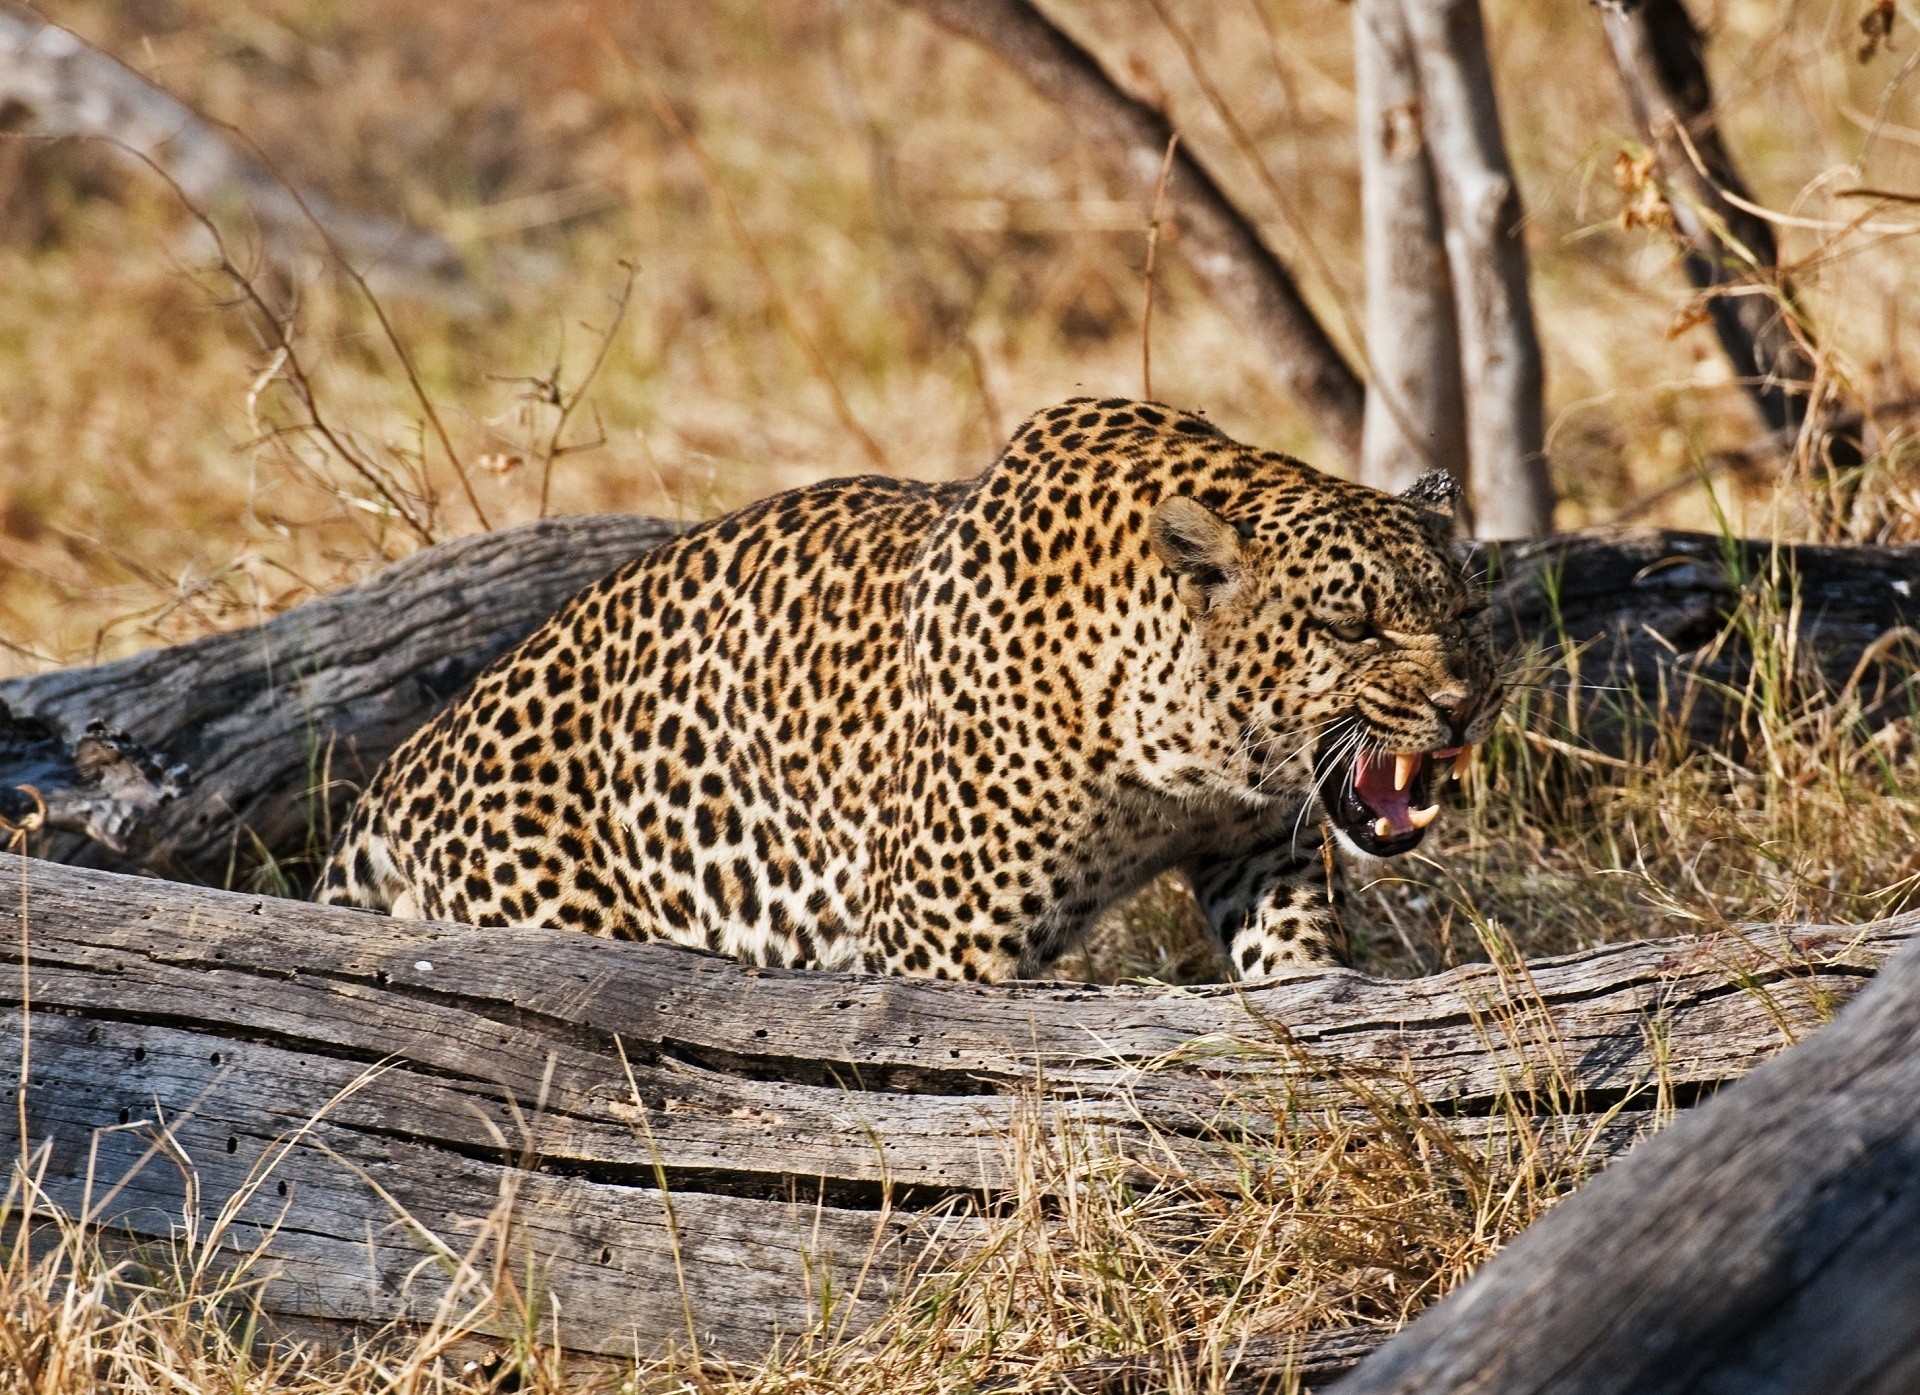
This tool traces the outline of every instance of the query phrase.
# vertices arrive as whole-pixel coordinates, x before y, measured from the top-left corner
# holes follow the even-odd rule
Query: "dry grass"
[[[96,150],[0,144],[0,674],[111,655],[252,620],[361,575],[429,540],[556,511],[623,509],[703,517],[779,487],[874,467],[927,479],[974,472],[1021,414],[1074,390],[1136,391],[1151,192],[1114,182],[1061,121],[990,61],[880,0],[521,6],[482,0],[403,8],[364,0],[72,0],[50,12],[207,110],[244,126],[294,178],[346,204],[400,212],[460,240],[487,295],[480,309],[392,298],[393,338],[350,284],[261,273],[245,226],[225,218],[226,269],[169,192]],[[525,1333],[510,1362],[524,1388],[556,1392],[593,1383],[703,1392],[963,1390],[996,1373],[1037,1389],[1063,1368],[1113,1352],[1162,1352],[1173,1390],[1207,1390],[1237,1335],[1337,1321],[1397,1322],[1451,1286],[1583,1175],[1583,1148],[1516,1112],[1512,1147],[1462,1150],[1405,1093],[1349,1081],[1366,1110],[1312,1120],[1268,1101],[1283,1125],[1231,1195],[1117,1171],[1086,1141],[1044,1125],[1008,1142],[1021,1168],[988,1243],[933,1274],[875,1331],[848,1343],[820,1334],[761,1366],[562,1374],[529,1315],[476,1269],[429,1332],[333,1363],[253,1344],[249,1270],[213,1264],[212,1230],[186,1226],[173,1245],[126,1257],[42,1206],[0,1265],[0,1393],[101,1390],[336,1395],[480,1389],[460,1340],[481,1322]],[[1756,428],[1659,232],[1620,230],[1611,172],[1627,123],[1587,7],[1487,0],[1503,101],[1525,198],[1550,380],[1551,458],[1567,526],[1615,518],[1804,538],[1812,527],[1879,542],[1920,536],[1911,238],[1857,226],[1848,188],[1920,189],[1920,117],[1907,19],[1876,57],[1859,59],[1854,0],[1702,3],[1730,145],[1764,205],[1791,212],[1781,240],[1835,374],[1876,421],[1876,451],[1838,511],[1746,451]],[[1427,850],[1359,894],[1365,962],[1393,974],[1745,920],[1869,918],[1914,905],[1920,880],[1920,761],[1911,718],[1868,728],[1851,699],[1799,682],[1785,617],[1754,601],[1734,621],[1762,659],[1720,751],[1655,740],[1622,767],[1588,752],[1545,691],[1521,704]],[[1360,281],[1346,10],[1307,0],[1176,0],[1169,4],[1259,149],[1271,186],[1220,127],[1179,48],[1145,0],[1049,0],[1137,89],[1168,101],[1184,131],[1300,270],[1310,298],[1350,351]],[[1154,390],[1249,439],[1328,458],[1246,346],[1178,269],[1178,225],[1163,230],[1154,316]],[[1219,969],[1179,888],[1163,884],[1115,918],[1069,970],[1096,979],[1200,980]],[[649,84],[673,101],[685,135],[659,121]],[[16,1174],[4,1216],[18,1222],[28,1195]],[[1881,226],[1920,221],[1896,205],[1875,211]],[[533,256],[550,275],[509,276]]]
[[[704,514],[803,480],[872,467],[863,434],[892,472],[936,478],[975,471],[1019,415],[1071,391],[1138,389],[1141,280],[1153,190],[1115,182],[1055,115],[988,59],[882,0],[636,6],[581,0],[559,10],[472,1],[408,9],[355,0],[171,0],[131,6],[72,0],[52,12],[213,114],[243,125],[293,177],[347,204],[403,213],[460,240],[489,295],[481,308],[395,302],[395,318],[490,521],[513,522],[550,507]],[[13,670],[111,653],[240,622],[361,574],[420,540],[389,525],[367,480],[277,447],[289,385],[167,191],[98,150],[13,144],[0,166],[0,632]],[[1527,198],[1564,524],[1600,520],[1710,468],[1737,511],[1766,507],[1772,463],[1738,456],[1754,426],[1659,232],[1619,230],[1611,171],[1625,125],[1593,18],[1579,7],[1490,5],[1513,148]],[[1865,207],[1839,190],[1912,186],[1920,128],[1902,49],[1859,62],[1847,5],[1726,3],[1714,7],[1714,60],[1733,148],[1765,204],[1793,211],[1783,242],[1840,379],[1882,414],[1888,468],[1901,475],[1914,352],[1908,238],[1831,228]],[[1058,7],[1138,89],[1169,102],[1187,135],[1300,269],[1311,300],[1351,351],[1359,282],[1346,11],[1297,0],[1168,5],[1269,170],[1269,183],[1223,127],[1153,5],[1083,0]],[[298,339],[331,412],[431,496],[435,537],[479,525],[366,305],[334,279],[299,286]],[[1240,337],[1163,254],[1154,331],[1155,391],[1251,438],[1328,459]],[[579,384],[609,324],[625,261],[639,266],[632,304],[589,398],[550,481],[533,465],[551,422],[529,387]],[[1711,517],[1698,490],[1681,489],[1644,517],[1698,525]],[[656,118],[649,83],[672,98],[711,169]],[[550,274],[514,275],[532,254]]]
[[[1512,974],[1482,1029],[1489,1041],[1531,1046],[1541,1073],[1513,1081],[1480,1140],[1468,1142],[1395,1070],[1328,1074],[1291,1047],[1283,1030],[1197,1044],[1212,1060],[1231,1052],[1238,1068],[1220,1103],[1221,1129],[1197,1134],[1235,1162],[1236,1180],[1198,1185],[1174,1162],[1121,1161],[1097,1132],[1065,1122],[1038,1097],[1004,1141],[1009,1188],[992,1203],[972,1203],[973,1239],[936,1245],[896,1303],[869,1330],[849,1332],[831,1311],[763,1361],[729,1364],[685,1346],[623,1362],[571,1359],[555,1347],[555,1318],[529,1297],[545,1288],[512,1236],[513,1195],[506,1191],[486,1222],[423,1250],[417,1274],[429,1320],[327,1344],[280,1336],[260,1311],[260,1291],[274,1270],[263,1249],[239,1249],[230,1220],[273,1184],[277,1165],[305,1130],[269,1149],[235,1199],[201,1206],[190,1165],[160,1123],[131,1123],[154,1137],[149,1166],[181,1167],[187,1202],[170,1242],[112,1243],[48,1202],[37,1185],[45,1153],[14,1166],[0,1215],[0,1395],[242,1391],[260,1395],[439,1395],[506,1388],[548,1393],[608,1390],[715,1395],[1059,1390],[1061,1374],[1116,1355],[1152,1360],[1167,1391],[1211,1391],[1232,1374],[1243,1337],[1357,1326],[1395,1328],[1454,1285],[1589,1174],[1608,1117],[1556,1113],[1573,1098],[1540,1040],[1539,1007],[1523,974]]]

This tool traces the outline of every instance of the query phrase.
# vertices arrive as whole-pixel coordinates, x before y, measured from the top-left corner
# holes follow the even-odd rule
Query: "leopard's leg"
[[[1206,862],[1186,869],[1201,908],[1223,945],[1234,977],[1245,980],[1348,964],[1348,945],[1340,923],[1338,882],[1324,856],[1320,833],[1303,833],[1236,857]]]

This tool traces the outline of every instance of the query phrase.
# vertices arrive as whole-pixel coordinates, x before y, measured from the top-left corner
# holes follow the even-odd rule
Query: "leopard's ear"
[[[1154,510],[1149,523],[1152,550],[1176,577],[1176,590],[1184,604],[1197,613],[1223,601],[1236,589],[1246,571],[1243,537],[1233,525],[1191,497],[1178,495],[1163,500]]]
[[[1401,496],[1426,505],[1434,510],[1450,517],[1454,515],[1464,492],[1461,482],[1455,475],[1443,469],[1436,469],[1424,473]]]

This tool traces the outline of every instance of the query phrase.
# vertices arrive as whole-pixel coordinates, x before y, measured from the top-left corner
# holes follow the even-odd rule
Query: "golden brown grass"
[[[369,0],[183,0],[127,7],[71,0],[52,14],[260,141],[289,175],[345,203],[408,215],[461,241],[487,294],[478,308],[396,299],[391,307],[489,520],[510,523],[538,512],[544,473],[529,464],[552,422],[528,388],[583,380],[631,261],[634,298],[571,439],[548,484],[550,507],[704,514],[800,481],[873,467],[862,434],[891,471],[931,478],[975,471],[1021,414],[1069,392],[1138,389],[1143,262],[1153,192],[1114,182],[1065,124],[990,60],[882,0],[695,5],[378,5]],[[361,574],[419,539],[383,524],[366,480],[302,465],[270,437],[287,385],[167,191],[98,150],[5,143],[0,177],[0,635],[7,669],[74,661],[240,622]],[[1524,189],[1551,388],[1552,455],[1567,525],[1600,520],[1708,467],[1738,512],[1769,500],[1772,462],[1736,456],[1755,428],[1659,232],[1619,230],[1610,172],[1625,125],[1594,21],[1582,8],[1498,2],[1489,11],[1511,138]],[[1899,46],[1860,63],[1846,5],[1728,3],[1708,14],[1729,139],[1763,202],[1794,219],[1779,230],[1834,367],[1898,447],[1913,395],[1908,239],[1875,230],[1907,215],[1880,207],[1871,227],[1837,232],[1864,205],[1844,190],[1912,185],[1920,128]],[[1359,282],[1346,11],[1299,0],[1166,4],[1267,169],[1263,176],[1220,118],[1155,6],[1062,0],[1057,9],[1139,90],[1170,103],[1186,136],[1285,249],[1326,323],[1351,349]],[[302,277],[298,337],[334,415],[437,495],[434,536],[479,526],[366,306],[334,278]],[[1251,438],[1329,460],[1243,339],[1193,288],[1178,265],[1176,220],[1158,257],[1155,391]],[[1644,518],[1708,523],[1700,491],[1682,488]],[[648,101],[653,82],[674,101],[711,174]],[[227,220],[244,261],[244,222]]]
[[[439,1246],[444,1261],[419,1271],[441,1288],[428,1322],[321,1343],[263,1318],[258,1299],[273,1267],[260,1251],[238,1252],[226,1223],[240,1199],[201,1214],[193,1193],[170,1242],[107,1242],[38,1193],[39,1156],[13,1168],[0,1220],[0,1395],[79,1395],[83,1392],[251,1392],[255,1395],[442,1395],[481,1390],[686,1392],[690,1395],[1058,1389],[1061,1374],[1114,1355],[1150,1359],[1168,1391],[1210,1391],[1235,1370],[1241,1338],[1352,1326],[1396,1327],[1455,1284],[1586,1176],[1607,1120],[1555,1114],[1552,1100],[1571,1101],[1547,1052],[1539,1079],[1516,1080],[1481,1139],[1467,1142],[1394,1070],[1332,1074],[1314,1068],[1277,1032],[1201,1044],[1212,1057],[1233,1053],[1245,1081],[1222,1095],[1219,1132],[1199,1134],[1235,1163],[1235,1180],[1198,1185],[1174,1162],[1120,1161],[1095,1131],[1066,1123],[1037,1098],[1004,1143],[1008,1190],[973,1210],[981,1225],[968,1241],[935,1246],[897,1302],[867,1331],[851,1331],[831,1312],[762,1361],[725,1363],[683,1347],[621,1361],[570,1358],[556,1347],[554,1317],[527,1299],[544,1288],[508,1236],[514,1205],[508,1193],[480,1228]],[[1539,1042],[1524,975],[1510,975],[1504,1002],[1483,1025],[1488,1041]],[[279,1147],[249,1177],[250,1192],[272,1186]],[[187,1164],[158,1147],[156,1165]]]
[[[442,443],[369,304],[338,277],[261,273],[244,224],[220,214],[232,258],[272,315],[250,314],[169,191],[96,150],[0,144],[0,674],[108,655],[252,620],[361,575],[428,540],[555,511],[626,509],[700,517],[794,483],[874,467],[929,479],[975,471],[1021,414],[1075,390],[1136,391],[1150,191],[1115,183],[1060,120],[991,62],[882,0],[520,6],[472,0],[403,8],[367,0],[72,0],[50,13],[260,142],[291,176],[345,203],[403,214],[460,240],[487,295],[477,310],[395,295],[385,303],[447,439]],[[998,1374],[1038,1388],[1064,1368],[1113,1352],[1161,1352],[1172,1390],[1207,1390],[1239,1334],[1342,1321],[1396,1323],[1452,1285],[1580,1178],[1584,1153],[1516,1114],[1511,1148],[1463,1150],[1406,1094],[1350,1081],[1366,1109],[1288,1123],[1229,1195],[1120,1170],[1042,1118],[1009,1144],[1021,1179],[978,1250],[953,1257],[873,1332],[847,1343],[821,1333],[760,1366],[563,1374],[526,1313],[477,1277],[428,1332],[333,1363],[251,1342],[249,1274],[208,1264],[207,1231],[128,1257],[41,1208],[31,1247],[16,1228],[0,1269],[0,1393],[100,1390],[335,1395],[480,1389],[460,1339],[478,1322],[521,1331],[516,1377],[540,1392],[593,1384],[695,1391],[952,1391]],[[1746,448],[1756,427],[1658,231],[1621,231],[1611,173],[1627,124],[1587,8],[1487,0],[1496,65],[1529,217],[1563,525],[1614,518],[1776,535],[1912,540],[1919,511],[1911,237],[1855,226],[1856,188],[1920,189],[1920,107],[1912,93],[1911,29],[1862,62],[1853,3],[1702,3],[1730,146],[1777,228],[1834,372],[1875,415],[1876,451],[1839,515]],[[1430,844],[1357,897],[1366,964],[1393,974],[1745,920],[1868,918],[1914,905],[1920,884],[1920,763],[1911,719],[1864,727],[1849,698],[1796,683],[1782,614],[1751,601],[1736,620],[1766,662],[1735,712],[1745,738],[1710,752],[1655,738],[1624,767],[1586,749],[1545,697],[1522,703]],[[1049,0],[1136,88],[1171,105],[1188,140],[1260,218],[1350,352],[1359,285],[1346,10],[1308,0],[1168,0],[1272,176],[1263,178],[1219,121],[1155,4]],[[1155,391],[1245,436],[1328,462],[1302,420],[1179,267],[1177,223],[1160,242],[1152,355]],[[1068,972],[1181,983],[1219,972],[1178,886],[1162,884],[1111,921]],[[685,136],[660,123],[647,85],[674,101]],[[18,1221],[26,1195],[16,1175],[4,1212]],[[315,434],[315,405],[345,444]],[[1888,205],[1881,227],[1920,220]]]

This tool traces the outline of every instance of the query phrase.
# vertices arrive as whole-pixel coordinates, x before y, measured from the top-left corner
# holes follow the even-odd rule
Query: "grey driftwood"
[[[1920,1384],[1920,1087],[1920,955],[1908,948],[1837,1022],[1688,1116],[1568,1200],[1335,1388],[1337,1395],[1547,1395],[1664,1395],[1668,1392],[1739,1392],[1743,1395],[1910,1395]]]
[[[335,816],[387,754],[492,660],[523,638],[573,593],[674,532],[667,521],[626,515],[600,515],[541,521],[426,548],[367,581],[261,624],[116,661],[0,683],[0,818],[31,821],[44,798],[48,830],[35,849],[58,859],[225,884],[265,860],[296,863],[315,854]]]
[[[184,1205],[179,1158],[191,1162],[206,1217],[259,1176],[231,1223],[237,1246],[264,1241],[284,1276],[267,1290],[269,1310],[304,1319],[367,1323],[429,1312],[447,1283],[433,1236],[458,1252],[506,1195],[514,1200],[516,1254],[536,1254],[571,1348],[613,1354],[698,1335],[704,1349],[749,1356],[808,1322],[827,1290],[864,1322],[920,1257],[979,1235],[981,1213],[1009,1184],[1010,1140],[1080,1138],[1114,1165],[1154,1171],[1175,1163],[1198,1185],[1236,1186],[1246,1170],[1280,1168],[1302,1105],[1361,1112],[1375,1092],[1420,1098],[1440,1126],[1489,1145],[1531,1113],[1544,1143],[1603,1159],[1628,1147],[1667,1108],[1710,1094],[1816,1027],[1916,928],[1912,922],[1619,946],[1505,971],[1482,965],[1406,983],[1336,971],[1255,988],[1171,991],[1048,984],[981,986],[750,968],[675,947],[606,942],[563,930],[476,931],[13,858],[0,861],[0,925],[30,927],[31,1034],[23,1034],[18,941],[0,936],[0,1078],[14,1079],[29,1040],[28,1138],[49,1196],[77,1213],[91,1188],[96,1219],[135,1235],[166,1236]],[[19,1154],[13,1110],[0,1110],[0,1152]]]
[[[610,515],[552,519],[428,548],[367,582],[253,627],[101,665],[0,682],[0,817],[18,823],[48,808],[33,850],[58,861],[235,886],[263,867],[256,884],[298,890],[345,806],[381,759],[489,662],[531,631],[572,592],[673,533],[662,520]],[[1744,597],[1787,611],[1799,597],[1792,633],[1807,695],[1850,693],[1848,714],[1870,720],[1909,711],[1913,627],[1920,625],[1920,548],[1780,548],[1686,533],[1590,532],[1477,553],[1494,580],[1498,634],[1510,653],[1538,652],[1552,701],[1535,701],[1533,723],[1551,742],[1618,752],[1664,712],[1679,717],[1698,741],[1726,745],[1753,655],[1744,632],[1727,621]],[[1568,684],[1579,688],[1569,721]]]

